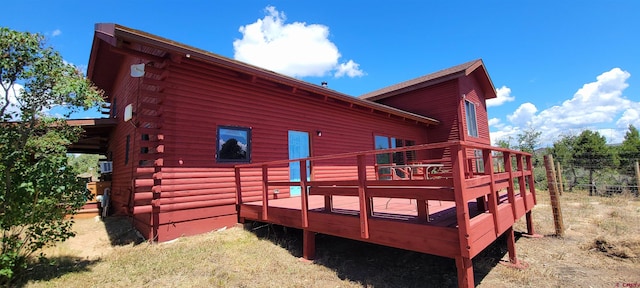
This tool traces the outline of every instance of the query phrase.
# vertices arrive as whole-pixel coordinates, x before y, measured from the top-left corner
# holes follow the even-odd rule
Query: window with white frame
[[[475,104],[467,100],[465,100],[465,108],[466,122],[468,135],[474,137],[478,137],[478,131],[476,113],[476,109]]]

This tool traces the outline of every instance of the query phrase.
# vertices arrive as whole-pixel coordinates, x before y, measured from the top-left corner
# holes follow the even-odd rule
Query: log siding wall
[[[374,149],[374,135],[390,135],[398,138],[415,140],[417,144],[427,143],[427,126],[326,100],[322,95],[316,95],[258,78],[254,78],[220,67],[201,63],[196,60],[184,58],[177,62],[168,61],[158,67],[150,67],[151,72],[141,80],[130,78],[128,69],[123,69],[113,96],[118,98],[118,115],[122,115],[125,106],[135,101],[136,92],[144,96],[139,99],[134,120],[138,125],[137,131],[132,125],[119,125],[112,135],[111,150],[124,152],[122,137],[129,134],[132,138],[128,165],[122,165],[121,155],[114,154],[114,188],[118,214],[134,213],[135,226],[148,238],[160,241],[166,241],[185,235],[197,234],[236,224],[234,163],[216,163],[217,126],[235,126],[251,128],[251,163],[288,159],[288,130],[309,132],[312,157]],[[248,201],[261,199],[261,179],[250,173],[243,176],[243,189]],[[355,163],[334,163],[333,171],[312,169],[312,177],[341,179],[340,172],[355,171]],[[149,133],[146,125],[158,126],[157,133],[150,134],[150,154],[140,155],[142,134]],[[289,181],[288,166],[268,171],[272,180]],[[142,116],[143,104],[155,107],[155,112]],[[288,190],[271,187],[270,194],[279,189],[278,197],[288,197]],[[152,165],[140,165],[142,157]],[[144,100],[150,97],[162,98],[158,101]],[[139,63],[138,59],[131,59],[130,64]],[[370,176],[375,178],[375,173],[370,171]],[[132,184],[135,192],[131,196]],[[155,117],[160,120],[147,120]]]

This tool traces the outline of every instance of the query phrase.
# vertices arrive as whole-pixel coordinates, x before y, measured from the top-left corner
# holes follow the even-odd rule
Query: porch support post
[[[491,213],[493,218],[495,235],[499,236],[500,224],[498,216],[498,191],[496,191],[495,184],[493,166],[493,158],[491,154],[491,150],[483,149],[483,159],[485,174],[489,173],[488,174],[490,181],[489,185],[490,193],[488,194],[489,202],[489,210]]]
[[[416,201],[418,217],[419,220],[422,221],[430,222],[429,214],[428,209],[428,201],[419,199],[417,200]]]
[[[512,226],[506,231],[507,237],[507,246],[509,257],[509,262],[514,265],[518,265],[519,263],[516,252],[515,243],[515,238],[513,226]]]
[[[458,227],[458,231],[460,250],[460,255],[463,257],[471,258],[470,253],[469,232],[470,230],[468,202],[464,195],[465,183],[465,179],[464,162],[466,149],[462,145],[458,144],[450,146],[451,155],[453,167],[452,170],[454,190],[455,204],[456,218]]]
[[[361,154],[357,156],[358,172],[358,190],[360,209],[360,216],[361,238],[365,239],[369,239],[369,226],[368,222],[371,211],[371,203],[370,199],[367,194],[367,186],[366,163],[366,154]]]
[[[332,195],[325,195],[324,198],[324,206],[325,212],[332,212]]]
[[[518,269],[524,269],[528,268],[528,264],[521,261],[517,258],[516,250],[515,245],[515,239],[513,226],[506,230],[507,243],[507,247],[509,256],[509,262],[507,263],[502,263],[508,267]]]
[[[302,176],[300,178],[301,197],[302,227],[305,228],[309,227],[308,220],[308,198],[307,179],[306,177],[307,173],[306,160],[300,160],[299,164],[300,166],[300,172]]]
[[[518,211],[516,203],[515,194],[514,178],[514,174],[511,159],[511,153],[507,152],[502,152],[505,153],[505,159],[510,160],[504,162],[505,167],[505,171],[509,173],[509,184],[507,188],[507,192],[508,200],[511,205],[513,216],[514,223],[522,215],[518,215]],[[520,194],[520,196],[526,198],[526,194]]]
[[[307,260],[313,260],[315,257],[315,232],[307,230],[303,230],[303,258]]]
[[[471,259],[465,257],[459,256],[455,258],[458,280],[458,287],[463,288],[467,288],[474,287],[474,281],[473,268]]]
[[[246,223],[244,218],[240,216],[241,212],[242,198],[241,181],[240,168],[236,167],[234,167],[235,180],[236,194],[236,213],[238,218],[237,219],[238,223],[242,223],[242,224]]]
[[[262,220],[267,221],[268,219],[268,201],[269,203],[268,194],[268,166],[263,164],[262,169],[262,198],[263,202],[262,213]]]
[[[518,153],[516,158],[517,168],[518,173],[519,171],[519,175],[517,178],[518,183],[520,191],[520,194],[523,199],[525,206],[525,211],[529,211],[532,207],[533,202],[532,204],[528,199],[528,195],[529,193],[526,186],[526,184],[527,186],[525,173],[523,156],[519,154]]]
[[[527,235],[527,236],[532,237],[538,238],[542,237],[542,235],[536,234],[535,231],[533,222],[532,211],[528,211],[526,214]]]

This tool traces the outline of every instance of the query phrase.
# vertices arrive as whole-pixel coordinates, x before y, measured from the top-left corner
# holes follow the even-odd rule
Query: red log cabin
[[[112,163],[111,214],[131,216],[136,228],[149,240],[162,241],[205,232],[247,221],[260,221],[303,229],[303,257],[314,258],[316,232],[452,258],[456,260],[459,287],[474,286],[472,258],[506,232],[511,262],[517,263],[513,223],[525,215],[529,234],[534,234],[531,215],[535,200],[530,154],[490,146],[486,99],[496,98],[496,91],[481,59],[472,61],[360,96],[355,97],[117,24],[96,24],[87,77],[106,92],[109,118],[77,122],[86,129],[85,138],[69,147],[69,151],[104,154]]]

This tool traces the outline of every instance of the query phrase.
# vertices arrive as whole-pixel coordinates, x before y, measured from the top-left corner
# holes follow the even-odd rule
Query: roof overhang
[[[110,118],[97,118],[95,119],[72,119],[66,121],[68,125],[73,126],[81,127],[84,131],[79,140],[67,147],[68,153],[95,154],[100,154],[104,155],[107,153],[109,136],[112,130],[116,125],[116,119]]]
[[[495,88],[481,59],[478,59],[455,66],[413,79],[383,88],[363,95],[359,96],[360,99],[365,99],[371,101],[376,101],[420,89],[466,76],[474,77],[484,91],[485,99],[497,98],[497,96]]]
[[[96,24],[92,48],[89,62],[87,75],[97,86],[105,91],[108,99],[113,87],[122,65],[127,56],[145,58],[155,61],[162,61],[170,59],[174,61],[187,58],[222,67],[248,75],[252,79],[259,78],[285,86],[292,91],[305,91],[313,95],[320,95],[326,100],[359,110],[385,115],[389,117],[427,125],[435,125],[440,124],[438,120],[377,103],[356,98],[319,85],[313,84],[268,70],[193,47],[141,31],[115,24]],[[137,49],[136,45],[158,49],[165,51],[164,55],[151,55]]]

